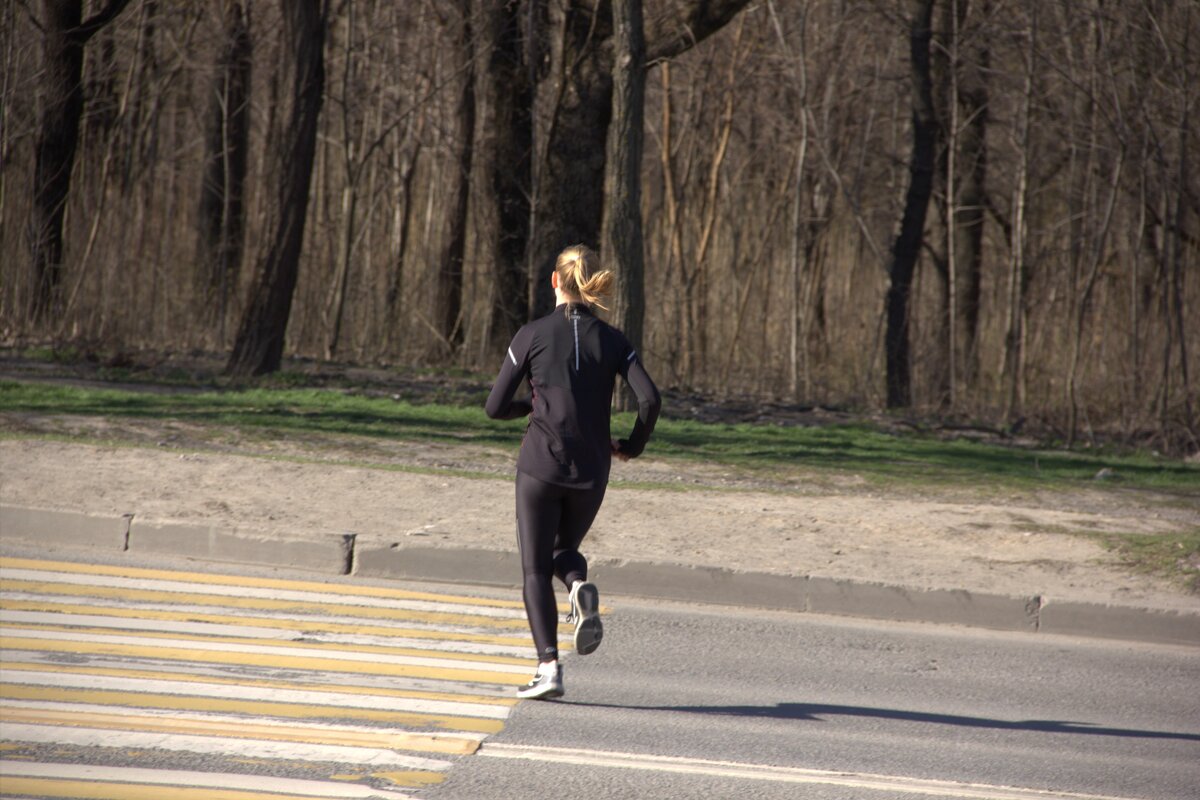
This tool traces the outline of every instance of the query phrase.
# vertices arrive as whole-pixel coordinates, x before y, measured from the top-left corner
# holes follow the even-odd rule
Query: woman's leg
[[[555,573],[569,588],[568,598],[571,608],[570,618],[574,623],[573,644],[577,653],[584,655],[594,652],[603,639],[603,627],[599,614],[599,595],[595,585],[587,581],[588,563],[578,549],[596,516],[604,497],[605,486],[587,490],[573,490],[564,500],[564,508],[555,544],[554,561]]]
[[[568,489],[563,499],[563,508],[554,544],[553,561],[554,574],[569,588],[577,581],[587,581],[587,561],[578,549],[599,511],[606,491],[606,484],[592,489]]]
[[[539,661],[549,661],[557,658],[557,610],[553,586],[555,540],[563,514],[563,488],[544,482],[518,471],[516,482],[516,507],[519,548],[524,579],[523,594],[526,611]]]

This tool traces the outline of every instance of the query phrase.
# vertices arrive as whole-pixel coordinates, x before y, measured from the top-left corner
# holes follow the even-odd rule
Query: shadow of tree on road
[[[779,703],[774,705],[708,706],[644,706],[566,701],[559,701],[565,704],[602,708],[689,713],[722,716],[749,717],[821,722],[828,717],[842,716],[976,728],[1060,734],[1076,734],[1143,739],[1172,739],[1186,741],[1200,741],[1200,734],[1120,728],[1079,722],[1056,720],[1021,720],[1015,721],[947,714],[856,706],[806,703]]]

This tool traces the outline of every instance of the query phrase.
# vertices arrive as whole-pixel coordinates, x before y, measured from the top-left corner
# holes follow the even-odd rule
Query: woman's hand
[[[625,462],[629,461],[631,457],[623,452],[622,452],[619,441],[615,439],[610,439],[610,446],[612,454],[621,461]]]

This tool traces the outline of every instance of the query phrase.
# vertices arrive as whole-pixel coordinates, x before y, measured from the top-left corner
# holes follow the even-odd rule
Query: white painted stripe
[[[272,758],[306,762],[330,762],[371,766],[379,768],[440,771],[450,769],[450,762],[417,756],[405,756],[382,747],[352,747],[345,745],[308,745],[293,741],[260,741],[252,739],[236,739],[231,736],[201,736],[177,733],[141,733],[136,730],[110,730],[99,728],[63,728],[33,724],[0,722],[0,739],[40,745],[73,745],[79,747],[144,747],[181,752],[249,758]]]
[[[56,763],[36,763],[17,761],[0,761],[0,775],[15,777],[81,781],[89,781],[170,786],[190,788],[206,788],[286,794],[336,800],[354,800],[372,798],[383,800],[411,800],[411,796],[397,792],[372,788],[363,784],[340,782],[313,781],[264,775],[127,768]]]
[[[334,685],[340,686],[483,696],[509,699],[513,697],[512,688],[489,684],[398,676],[385,676],[348,672],[332,672],[321,670],[297,670],[279,666],[240,665],[233,667],[197,662],[181,662],[149,658],[119,657],[96,654],[88,654],[82,663],[89,667],[110,668],[132,671],[156,671],[177,673],[183,678],[194,675],[230,679],[253,678],[261,680],[313,685],[320,687]],[[55,666],[61,664],[60,654],[13,649],[0,652],[0,670],[5,663],[24,662]]]
[[[679,757],[485,742],[476,754],[497,758],[595,766],[801,784],[837,786],[879,791],[902,792],[967,800],[1134,800],[1128,798],[940,780],[840,771],[831,771]]]
[[[59,625],[210,636],[222,636],[284,641],[305,641],[334,644],[396,647],[520,658],[529,654],[529,647],[510,647],[477,643],[365,635],[337,634],[310,630],[269,628],[222,623],[169,621],[50,612],[1,611],[0,621],[10,624]]]
[[[290,640],[294,640],[302,635],[299,631],[261,628],[252,626],[199,622],[178,622],[67,613],[0,610],[0,622],[10,624],[55,625],[121,629],[126,630],[167,632],[183,634]]]
[[[285,647],[179,639],[157,638],[31,629],[7,628],[0,627],[0,632],[14,637],[63,642],[81,642],[125,645],[160,649],[171,648],[209,652],[230,652],[269,655],[282,658],[316,658],[354,662],[379,663],[517,674],[525,674],[530,670],[528,665],[507,664],[482,661],[470,661],[343,650],[332,648]]]
[[[452,762],[416,756],[404,755],[382,748],[311,744],[183,734],[138,732],[25,724],[0,723],[0,737],[7,741],[41,744],[61,744],[88,747],[161,749],[199,754],[287,760],[322,761],[376,767],[441,771],[449,768]]]
[[[352,593],[300,591],[241,586],[132,578],[78,573],[49,572],[19,569],[0,569],[0,580],[19,580],[36,582],[160,591],[167,592],[333,604],[455,614],[503,619],[525,619],[524,611],[520,609],[490,606],[481,598],[478,605],[469,605],[418,600],[407,600],[358,595]]]
[[[514,366],[518,366],[518,363],[510,347],[508,349],[508,355],[512,362]]]
[[[265,702],[291,703],[342,708],[359,708],[497,719],[503,720],[509,716],[509,707],[488,704],[344,693],[231,684],[213,684],[145,678],[15,670],[0,670],[0,683],[7,684],[140,693],[151,693]]]
[[[114,608],[183,613],[214,614],[251,619],[266,619],[292,621],[314,626],[333,624],[444,632],[450,634],[479,635],[513,640],[514,644],[528,644],[528,637],[499,635],[494,627],[425,622],[414,620],[297,613],[281,611],[219,606],[131,601],[108,598],[65,598],[61,595],[0,591],[0,600],[56,604],[70,603],[76,605],[84,604],[96,608]],[[0,610],[0,619],[8,613]]]
[[[310,734],[316,737],[324,733],[352,733],[376,736],[396,736],[401,737],[417,735],[434,736],[441,740],[482,742],[489,734],[463,731],[453,732],[439,730],[431,733],[408,729],[294,721],[268,717],[210,713],[182,712],[176,710],[102,705],[98,704],[0,700],[0,708],[37,710],[83,714],[102,714],[108,716],[124,717],[161,718],[176,722],[200,722],[212,724],[227,724],[232,727],[243,726],[253,726],[278,729],[300,734]]]

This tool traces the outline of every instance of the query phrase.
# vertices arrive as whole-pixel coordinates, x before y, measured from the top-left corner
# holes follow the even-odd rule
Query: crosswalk
[[[416,797],[439,782],[456,760],[473,754],[486,737],[501,730],[514,705],[513,688],[527,681],[531,669],[528,629],[520,602],[376,587],[0,557],[0,796],[27,798],[203,798],[207,800]]]

